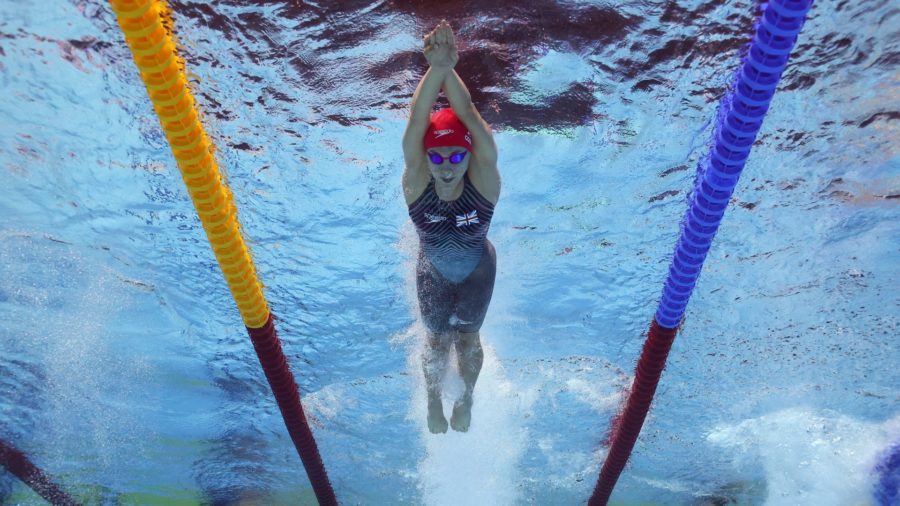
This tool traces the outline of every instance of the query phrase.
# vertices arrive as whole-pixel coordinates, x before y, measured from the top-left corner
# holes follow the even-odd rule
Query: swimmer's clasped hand
[[[459,58],[454,34],[449,24],[446,20],[442,20],[434,30],[423,38],[424,53],[427,61],[432,67],[441,68],[448,68],[452,69],[457,63]]]

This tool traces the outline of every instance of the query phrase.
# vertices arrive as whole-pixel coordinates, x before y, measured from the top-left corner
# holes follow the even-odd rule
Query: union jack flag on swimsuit
[[[456,226],[459,227],[480,223],[477,214],[477,210],[474,210],[467,213],[460,215],[456,215]]]

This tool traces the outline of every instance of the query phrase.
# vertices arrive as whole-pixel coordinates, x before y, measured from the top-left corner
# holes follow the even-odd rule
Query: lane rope
[[[714,144],[706,158],[700,162],[689,207],[682,221],[681,235],[677,242],[659,305],[651,324],[635,373],[635,378],[624,409],[613,421],[610,448],[594,490],[588,502],[590,506],[606,505],[614,487],[632,451],[650,406],[668,355],[711,244],[745,164],[781,77],[813,1],[809,0],[769,0],[756,22],[756,31],[743,62],[735,76],[730,93],[726,94],[721,103]]]
[[[5,441],[0,438],[0,464],[43,498],[54,506],[79,506],[79,504],[54,483],[50,479],[47,475],[30,461],[26,455]]]
[[[336,505],[337,501],[301,403],[298,387],[283,352],[256,270],[241,232],[233,196],[222,177],[214,156],[215,148],[203,126],[183,69],[184,63],[177,53],[175,43],[165,23],[172,23],[166,4],[161,0],[109,0],[148,93],[215,256],[234,299],[276,400],[289,433],[304,466],[320,505]]]

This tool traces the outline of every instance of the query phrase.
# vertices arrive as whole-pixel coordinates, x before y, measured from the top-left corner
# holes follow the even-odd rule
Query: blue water
[[[629,3],[547,0],[501,5],[486,2],[322,1],[262,2],[171,1],[178,38],[206,124],[237,202],[240,218],[333,484],[342,504],[563,505],[585,503],[606,453],[600,444],[627,387],[663,282],[696,164],[706,148],[717,105],[752,28],[754,3],[656,0]],[[0,437],[18,447],[65,489],[87,504],[314,504],[309,486],[109,7],[101,1],[0,2]],[[880,463],[900,441],[900,289],[900,132],[897,120],[900,9],[894,1],[819,1],[811,14],[704,268],[640,439],[612,498],[615,504],[875,505]],[[421,37],[445,16],[463,43],[459,71],[495,132],[504,187],[489,236],[498,251],[498,279],[482,335],[487,357],[476,391],[471,433],[427,434],[412,272],[416,241],[400,194],[401,142],[410,97],[422,72]],[[0,503],[43,504],[39,496],[0,470]],[[451,373],[445,390],[458,392],[461,383]]]

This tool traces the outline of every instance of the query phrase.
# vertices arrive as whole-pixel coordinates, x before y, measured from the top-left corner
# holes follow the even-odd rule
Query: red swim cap
[[[448,107],[440,110],[432,114],[429,125],[424,138],[424,146],[426,150],[436,147],[461,146],[471,151],[472,145],[470,132],[466,127],[458,118],[452,109]]]

